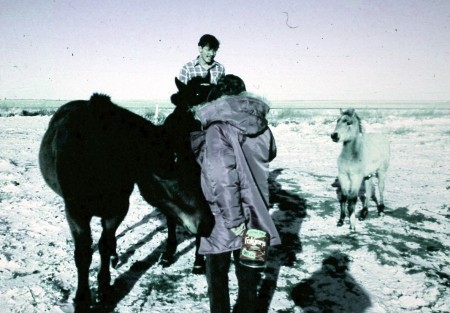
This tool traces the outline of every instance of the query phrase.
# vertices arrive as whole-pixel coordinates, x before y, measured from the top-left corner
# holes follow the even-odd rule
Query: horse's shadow
[[[324,259],[322,263],[322,268],[316,272],[309,278],[303,280],[293,288],[290,295],[295,304],[303,309],[304,312],[317,312],[318,307],[323,312],[350,312],[361,313],[371,306],[370,298],[363,288],[360,286],[348,272],[349,257],[338,251],[331,254]]]
[[[264,272],[264,276],[259,293],[259,305],[258,312],[268,312],[276,287],[279,274],[282,266],[290,267],[295,266],[296,258],[296,254],[302,253],[302,244],[299,236],[301,225],[306,214],[306,200],[301,198],[296,193],[284,190],[279,182],[277,182],[277,177],[282,173],[283,169],[276,169],[271,172],[269,176],[269,181],[270,201],[273,206],[277,205],[278,209],[271,215],[274,221],[281,237],[282,244],[273,248],[270,252],[267,266]]]

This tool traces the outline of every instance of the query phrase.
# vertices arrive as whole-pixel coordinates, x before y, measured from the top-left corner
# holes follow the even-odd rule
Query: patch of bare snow
[[[263,278],[275,285],[268,312],[322,312],[321,305],[329,305],[337,312],[400,313],[405,312],[438,313],[448,312],[450,307],[449,262],[450,169],[449,156],[450,116],[416,117],[393,111],[368,114],[364,124],[367,131],[382,131],[390,137],[392,158],[388,174],[385,196],[387,209],[385,217],[378,217],[373,203],[366,221],[356,221],[356,234],[350,234],[347,224],[340,228],[336,227],[339,210],[335,190],[330,186],[337,174],[336,161],[342,147],[329,139],[339,112],[317,111],[293,123],[280,123],[272,128],[278,147],[278,156],[271,164],[271,170],[283,169],[276,180],[283,195],[295,205],[298,197],[305,201],[306,214],[303,218],[283,207],[286,203],[276,203],[270,212],[281,227],[288,244],[292,244],[292,255],[284,250],[275,250]],[[61,303],[70,302],[74,295],[76,282],[76,271],[73,259],[73,244],[64,214],[63,201],[44,184],[37,163],[37,150],[50,117],[0,117],[0,312],[61,312]],[[115,312],[208,312],[207,284],[204,277],[190,274],[193,261],[193,238],[187,235],[179,247],[177,262],[165,270],[156,263],[167,236],[164,217],[144,202],[136,189],[130,199],[130,211],[118,230],[119,267],[112,271],[112,279],[122,281],[125,290]],[[95,250],[91,273],[91,286],[96,289],[95,275],[99,265],[99,252]],[[237,294],[237,283],[233,266],[230,270],[230,291],[233,301]],[[92,221],[94,241],[99,239],[101,228],[98,218]],[[341,262],[346,255],[349,259],[347,271],[338,270],[332,262]],[[289,241],[293,238],[299,240],[300,247]]]

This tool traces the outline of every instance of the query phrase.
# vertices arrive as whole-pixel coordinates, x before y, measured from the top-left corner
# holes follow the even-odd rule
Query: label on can
[[[256,268],[260,268],[265,267],[268,253],[269,236],[265,231],[254,229],[249,229],[244,232],[243,240],[243,244],[241,250],[240,259],[240,263],[247,266]]]

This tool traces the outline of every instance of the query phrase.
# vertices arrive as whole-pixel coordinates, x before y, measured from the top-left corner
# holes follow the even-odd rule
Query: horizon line
[[[353,102],[361,101],[366,102],[425,102],[450,102],[450,99],[278,99],[274,100],[266,99],[270,102],[328,102],[335,101],[342,102],[346,101]],[[56,99],[36,98],[0,98],[0,101],[64,101],[85,100],[83,99],[68,99],[60,98]],[[149,101],[154,102],[158,101],[170,103],[170,99],[117,99],[114,101],[131,101],[142,102]]]

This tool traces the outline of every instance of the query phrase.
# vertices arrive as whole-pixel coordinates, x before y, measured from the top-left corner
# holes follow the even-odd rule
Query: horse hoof
[[[99,289],[97,293],[97,304],[101,305],[105,305],[109,303],[113,300],[114,296],[113,295],[114,293],[113,286],[108,285],[100,288]]]
[[[207,273],[206,272],[206,270],[204,264],[203,266],[199,265],[195,266],[194,266],[192,270],[192,273],[198,275]]]
[[[77,292],[74,299],[73,300],[74,305],[77,307],[90,307],[90,306],[92,303],[92,298],[91,291],[89,290],[86,292]]]
[[[193,274],[205,274],[206,272],[206,268],[204,259],[200,259],[202,260],[195,260],[194,265],[192,271]]]
[[[339,220],[337,223],[338,228],[339,227],[343,226],[344,223],[343,220]]]
[[[80,312],[91,312],[92,307],[91,303],[74,301],[74,302],[72,307],[68,306],[65,306],[63,309],[62,307],[63,312],[77,313]]]
[[[364,209],[360,211],[359,220],[361,221],[365,220],[368,214],[368,210],[366,209]]]
[[[168,267],[175,263],[175,258],[176,257],[163,254],[160,259],[159,263],[163,268]]]

